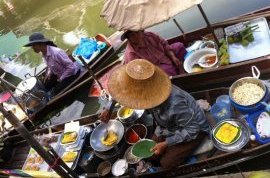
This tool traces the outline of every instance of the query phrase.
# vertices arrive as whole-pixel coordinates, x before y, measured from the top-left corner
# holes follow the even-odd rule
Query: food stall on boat
[[[232,171],[229,168],[243,164],[262,155],[268,155],[270,137],[268,125],[270,117],[267,108],[262,102],[269,102],[268,86],[255,77],[247,77],[237,81],[229,88],[220,88],[192,93],[197,102],[203,108],[212,127],[210,139],[204,140],[187,162],[173,170],[163,170],[156,166],[152,165],[148,158],[154,154],[149,150],[155,143],[149,138],[149,133],[153,132],[151,122],[143,122],[151,120],[151,116],[147,112],[118,106],[114,111],[115,119],[111,120],[108,124],[100,123],[97,119],[97,115],[90,118],[86,118],[70,123],[56,126],[33,132],[37,134],[45,133],[49,130],[54,131],[48,135],[39,136],[43,142],[50,142],[59,155],[76,173],[90,177],[109,176],[118,176],[127,177],[131,176],[146,177],[154,177],[158,176],[167,177],[172,177],[176,176],[185,177],[189,177],[208,174],[216,174],[216,171],[221,170],[228,172]],[[14,168],[26,170],[31,169],[39,169],[43,170],[43,167],[37,168],[35,161],[40,161],[34,151],[28,147],[27,154],[22,158],[14,157],[2,168],[9,169]],[[12,141],[17,147],[17,151],[22,148],[20,144],[26,144],[17,136],[12,136],[5,141]],[[73,146],[77,143],[79,136],[81,141],[82,145]],[[248,100],[242,97],[244,95],[250,95]],[[55,140],[49,141],[45,139],[49,137]],[[48,166],[44,166],[47,171],[51,171]],[[257,93],[260,86],[261,92]],[[80,130],[84,130],[81,135]],[[60,147],[65,150],[60,151]],[[251,170],[246,168],[245,171]],[[64,156],[66,151],[67,156]],[[91,122],[91,124],[84,124]]]

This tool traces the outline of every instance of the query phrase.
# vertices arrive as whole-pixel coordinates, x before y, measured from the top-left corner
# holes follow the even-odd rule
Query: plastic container
[[[225,119],[230,119],[231,117],[231,112],[230,105],[227,104],[223,102],[220,102],[213,104],[210,111],[212,115],[216,121],[217,122],[219,122]]]
[[[246,119],[254,135],[255,135],[256,141],[262,144],[265,144],[270,142],[270,137],[262,138],[259,134],[256,127],[257,122],[259,117],[262,112],[265,112],[265,110],[260,110],[258,111],[248,115],[248,117]]]
[[[218,98],[217,96],[216,103],[223,102],[230,105],[230,99],[229,95],[220,95]]]

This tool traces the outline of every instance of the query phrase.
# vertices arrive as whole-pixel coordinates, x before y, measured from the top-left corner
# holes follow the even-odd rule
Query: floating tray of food
[[[230,63],[235,63],[244,61],[257,58],[260,57],[270,54],[270,40],[269,27],[267,22],[265,18],[261,17],[250,21],[244,22],[227,27],[224,29],[226,34],[226,38],[228,45],[228,47]]]

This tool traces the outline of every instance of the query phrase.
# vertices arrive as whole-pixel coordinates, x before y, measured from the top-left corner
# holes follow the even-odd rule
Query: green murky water
[[[42,60],[41,55],[34,53],[32,49],[24,47],[22,46],[28,42],[28,38],[31,33],[38,31],[43,33],[46,37],[55,42],[60,48],[73,50],[75,46],[79,43],[81,37],[93,37],[99,33],[101,33],[107,36],[111,35],[115,30],[107,27],[106,23],[99,15],[103,5],[103,0],[48,0],[44,1],[36,0],[1,0],[0,5],[0,67],[12,74],[7,74],[9,80],[15,84],[19,82],[18,77],[22,79],[27,72],[33,72],[36,65],[41,70],[45,65]],[[75,94],[66,99],[62,107],[66,107],[73,103],[76,100],[83,102],[85,106],[82,111],[82,115],[94,113],[99,109],[98,98],[88,98],[88,92],[90,84],[89,84],[81,89],[77,90],[77,92],[82,93],[79,97]],[[52,113],[48,113],[48,116],[43,116],[46,118],[52,116],[53,110]],[[57,106],[56,110],[61,110],[61,106]]]
[[[43,32],[46,37],[52,40],[60,47],[64,49],[73,49],[76,44],[78,44],[80,37],[85,36],[94,36],[99,33],[101,33],[108,36],[114,32],[114,30],[107,27],[106,23],[99,15],[103,4],[103,0],[82,0],[78,1],[74,0],[49,0],[45,1],[29,0],[2,0],[0,3],[0,55],[2,58],[7,57],[16,58],[17,63],[22,64],[30,64],[30,68],[36,66],[42,63],[41,57],[33,52],[30,48],[21,47],[28,42],[28,36],[33,32],[38,31]]]

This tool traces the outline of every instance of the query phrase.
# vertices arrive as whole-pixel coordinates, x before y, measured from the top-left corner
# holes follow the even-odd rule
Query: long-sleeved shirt
[[[125,52],[124,58],[125,62],[126,63],[127,63],[135,59],[145,59],[158,66],[162,68],[167,74],[171,76],[179,74],[179,70],[173,62],[171,58],[168,56],[167,51],[173,51],[176,55],[176,56],[181,58],[184,54],[178,54],[181,53],[187,52],[186,51],[182,43],[178,43],[171,45],[170,46],[166,40],[151,32],[144,32],[144,39],[145,45],[143,46],[133,46],[128,42]]]
[[[76,74],[79,68],[76,64],[72,62],[68,56],[65,51],[59,48],[53,46],[47,45],[47,51],[46,55],[43,56],[46,64],[47,64],[48,68],[48,72],[47,75],[51,75],[51,73],[52,73],[57,76],[57,78],[61,81],[68,77]]]
[[[173,85],[172,91],[169,97],[165,102],[151,110],[155,113],[155,119],[158,125],[157,129],[155,131],[156,136],[163,136],[166,140],[166,141],[169,146],[188,141],[195,139],[200,131],[208,132],[210,131],[210,127],[203,110],[197,104],[195,100],[191,95],[179,88]]]

